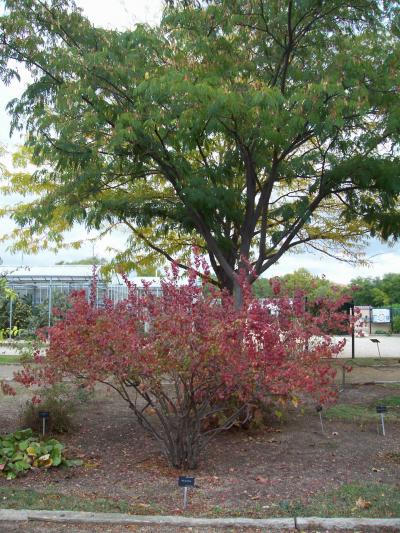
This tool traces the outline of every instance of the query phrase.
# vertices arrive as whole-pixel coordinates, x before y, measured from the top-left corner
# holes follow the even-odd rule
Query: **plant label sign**
[[[50,415],[49,411],[39,411],[38,414],[40,420],[41,418],[42,422],[42,434],[44,438],[46,431],[46,421],[49,417]]]
[[[179,476],[178,481],[178,486],[183,488],[183,509],[186,510],[188,501],[188,488],[190,487],[194,487],[195,485],[195,479],[194,477],[184,476]]]
[[[183,476],[179,476],[178,481],[178,486],[181,487],[194,487],[195,485],[195,478],[193,477]]]

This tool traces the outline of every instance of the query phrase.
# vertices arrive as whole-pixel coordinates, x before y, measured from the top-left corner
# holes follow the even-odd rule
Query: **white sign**
[[[372,312],[372,322],[375,323],[390,323],[390,309],[373,309]]]

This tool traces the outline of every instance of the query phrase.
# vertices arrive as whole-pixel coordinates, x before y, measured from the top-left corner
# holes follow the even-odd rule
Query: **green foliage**
[[[398,487],[394,485],[379,483],[371,483],[370,481],[366,483],[357,483],[343,484],[336,490],[324,492],[314,497],[308,505],[304,506],[299,515],[304,516],[345,517],[367,517],[371,518],[384,517],[388,518],[393,517],[398,517],[400,512],[400,501],[398,497]],[[363,505],[362,501],[369,502]],[[361,504],[357,505],[361,498]]]
[[[59,510],[95,512],[112,513],[110,512],[124,513],[136,515],[151,514],[162,514],[168,511],[164,508],[160,507],[159,503],[149,501],[147,505],[136,503],[131,499],[127,502],[119,496],[118,498],[106,497],[102,498],[93,496],[93,493],[88,494],[86,498],[82,492],[78,495],[60,493],[60,491],[44,490],[35,490],[31,487],[28,489],[4,486],[6,487],[0,487],[0,498],[3,508],[16,509]]]
[[[387,357],[378,357],[374,359],[369,357],[358,357],[358,355],[355,359],[347,358],[343,358],[337,359],[331,362],[335,365],[341,366],[343,363],[345,366],[360,367],[372,367],[393,366],[393,362],[394,362],[393,358]]]
[[[282,291],[292,297],[296,294],[296,291],[302,291],[308,297],[313,300],[324,297],[327,298],[340,294],[348,293],[349,289],[345,286],[339,287],[324,277],[314,275],[304,268],[300,268],[292,273],[287,274],[279,278],[282,286]],[[252,287],[253,292],[257,298],[264,298],[271,297],[273,293],[269,280],[264,278],[258,278],[254,283]]]
[[[396,395],[392,396],[387,396],[382,399],[381,402],[383,404],[390,407],[395,407],[400,408],[400,397],[399,395]]]
[[[28,333],[34,335],[38,329],[48,326],[49,322],[49,304],[48,300],[46,300],[36,306],[32,307],[31,315],[25,327]],[[70,306],[69,295],[59,291],[55,290],[52,293],[52,309],[51,324],[58,320],[58,316],[52,311],[56,310],[62,313],[66,311]]]
[[[398,315],[394,317],[392,323],[392,332],[395,333],[400,333],[400,315]]]
[[[139,276],[151,276],[149,277],[157,276],[157,270],[156,266],[150,264],[147,266],[140,266],[136,268],[136,274]]]
[[[27,328],[32,316],[32,307],[29,302],[23,297],[16,296],[12,301],[12,337],[19,335],[19,330]],[[4,337],[9,336],[10,300],[0,300],[0,327],[4,332]]]
[[[20,331],[15,325],[14,327],[10,328],[6,328],[0,329],[0,341],[6,340],[11,338],[12,339],[18,336]]]
[[[25,429],[0,437],[0,473],[8,480],[14,479],[19,475],[25,473],[32,468],[44,468],[55,467],[63,465],[70,466],[74,465],[63,456],[65,446],[55,439],[51,439],[44,441],[39,440],[33,433],[31,429]],[[79,465],[76,461],[74,464]]]
[[[371,0],[283,2],[279,0],[187,2],[167,3],[159,27],[137,26],[133,29],[114,31],[94,27],[71,0],[6,0],[0,28],[3,44],[0,55],[0,75],[7,84],[17,76],[22,63],[32,77],[23,95],[9,104],[14,129],[26,129],[25,149],[14,159],[23,165],[28,157],[38,168],[31,177],[25,167],[7,175],[5,191],[28,195],[33,199],[3,212],[11,215],[19,228],[9,236],[17,240],[15,247],[36,251],[41,247],[62,246],[62,235],[76,223],[105,232],[122,223],[132,232],[126,249],[116,257],[126,266],[146,266],[178,256],[183,264],[194,243],[207,251],[219,284],[231,288],[237,283],[235,273],[244,266],[243,257],[249,258],[259,276],[290,250],[307,246],[328,253],[355,253],[367,232],[386,238],[400,236],[399,188],[399,160],[395,149],[400,129],[398,11],[396,1]]]
[[[352,280],[351,284],[357,288],[354,294],[354,300],[356,305],[371,305],[375,307],[386,306],[390,306],[400,303],[400,274],[394,273],[387,273],[382,278],[376,277],[375,278],[369,277],[365,278],[359,277]]]
[[[33,362],[34,358],[35,352],[39,351],[43,348],[43,344],[36,338],[32,339],[26,340],[18,344],[18,349],[19,355],[18,360],[23,364],[28,364]]]
[[[388,406],[388,411],[385,416],[385,419],[389,421],[397,421],[400,413],[400,396],[388,396],[369,404],[364,405],[356,404],[338,404],[331,407],[325,412],[328,419],[338,419],[350,422],[356,422],[361,423],[377,421],[378,423],[380,419],[376,411],[376,404],[383,404]]]
[[[38,305],[34,306],[28,297],[21,297],[13,292],[12,303],[12,324],[11,337],[28,338],[34,337],[37,329],[48,326],[49,318],[48,299]],[[0,293],[0,340],[10,337],[9,321],[10,309],[10,299],[2,298]],[[52,310],[56,309],[57,311],[62,312],[69,308],[69,295],[55,290],[52,295]],[[52,323],[58,319],[57,315],[52,312]]]
[[[295,295],[296,291],[303,291],[307,297],[313,300],[320,298],[331,298],[340,294],[348,293],[347,287],[343,286],[339,287],[327,279],[323,276],[321,277],[312,274],[304,268],[300,268],[294,272],[285,275],[280,278],[284,291],[288,293],[291,297]]]
[[[21,329],[25,328],[31,317],[31,307],[29,301],[22,297],[19,297],[13,290],[8,287],[6,277],[0,277],[0,341],[9,337],[14,338],[19,335]],[[10,331],[10,307],[12,307],[12,320],[11,333]]]
[[[17,364],[19,364],[21,361],[20,357],[15,355],[0,355],[0,365]]]
[[[258,298],[267,298],[272,296],[273,292],[270,284],[268,279],[264,278],[259,278],[253,283],[252,288],[253,294]]]

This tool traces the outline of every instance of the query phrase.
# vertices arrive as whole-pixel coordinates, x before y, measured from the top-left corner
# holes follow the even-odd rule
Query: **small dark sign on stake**
[[[369,340],[371,341],[371,342],[375,344],[376,344],[378,350],[378,354],[380,358],[381,356],[380,349],[379,345],[381,341],[378,339],[374,338]]]
[[[43,420],[42,421],[42,434],[44,438],[46,431],[46,421],[50,416],[50,415],[49,411],[39,411],[38,416],[39,414],[39,419]]]
[[[183,488],[183,508],[185,511],[187,507],[188,493],[188,487],[194,487],[195,485],[195,479],[194,477],[184,476],[179,476],[178,481],[178,486]]]

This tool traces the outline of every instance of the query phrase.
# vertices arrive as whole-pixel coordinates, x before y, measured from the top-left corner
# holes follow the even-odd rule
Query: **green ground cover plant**
[[[77,466],[83,462],[66,459],[64,452],[65,448],[64,445],[55,439],[41,440],[35,435],[31,429],[25,429],[0,437],[0,472],[7,480],[11,480],[33,468],[47,468],[61,466]]]

